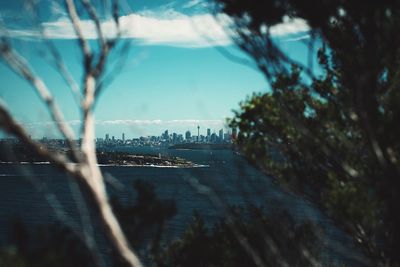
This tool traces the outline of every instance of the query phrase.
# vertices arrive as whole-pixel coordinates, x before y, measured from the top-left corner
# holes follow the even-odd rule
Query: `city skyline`
[[[95,140],[96,147],[100,149],[109,147],[109,148],[122,146],[133,147],[163,147],[161,148],[170,147],[176,145],[181,145],[185,146],[188,144],[207,145],[228,146],[233,144],[234,140],[236,140],[238,132],[237,129],[231,129],[226,132],[225,133],[223,128],[216,131],[209,128],[205,129],[205,134],[200,133],[200,127],[196,126],[197,135],[195,131],[193,135],[190,129],[183,133],[178,133],[174,131],[171,132],[167,129],[158,135],[134,137],[129,139],[123,131],[119,136],[111,135],[107,132],[104,137],[97,137]],[[40,138],[35,138],[31,136],[30,137],[38,142],[50,147],[67,148],[67,140],[60,138],[54,138],[43,136]],[[14,138],[0,138],[0,143],[17,144],[21,142],[18,139]],[[76,139],[75,141],[79,144],[81,143],[82,139]]]
[[[135,139],[143,137],[162,136],[172,136],[176,134],[178,135],[185,136],[186,140],[189,132],[189,136],[193,137],[200,136],[208,137],[214,134],[219,136],[220,138],[221,134],[221,133],[226,134],[226,133],[231,134],[236,129],[228,128],[227,132],[225,132],[223,128],[217,130],[209,128],[206,128],[205,134],[204,134],[198,130],[198,134],[197,135],[192,133],[193,132],[189,129],[184,132],[172,131],[171,133],[169,129],[165,129],[162,133],[158,135],[154,135],[136,136],[132,137],[126,136],[125,132],[120,133],[121,139],[118,139],[118,135],[111,135],[107,132],[104,136],[104,140],[111,139],[122,140],[122,141],[131,139]],[[103,139],[102,137],[98,137],[95,139]],[[201,127],[197,128],[196,129],[197,132],[197,129],[201,129]]]
[[[171,137],[176,134],[176,135],[184,137],[186,141],[189,132],[189,137],[209,137],[215,135],[221,138],[221,135],[229,134],[229,135],[238,130],[236,130],[229,127],[217,129],[207,128],[203,130],[199,130],[203,128],[198,126],[193,128],[193,132],[189,129],[183,132],[181,132],[174,130],[170,131],[170,129],[166,129],[160,133],[152,135],[132,136],[126,135],[125,131],[117,134],[104,133],[104,136],[96,136],[96,140],[123,140],[121,141],[143,138],[155,137],[164,136],[167,134]],[[59,138],[45,135],[41,136],[34,136],[30,135],[31,138],[39,140],[42,139],[48,139],[63,140],[63,138]],[[5,137],[1,138],[2,139],[9,139]],[[198,132],[198,135],[195,133]]]

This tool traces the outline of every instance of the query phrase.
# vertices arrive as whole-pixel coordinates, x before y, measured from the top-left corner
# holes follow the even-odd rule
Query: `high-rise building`
[[[211,143],[216,143],[217,141],[218,136],[214,133],[213,132],[210,138]]]
[[[229,142],[230,140],[230,133],[228,132],[229,133],[224,133],[224,140],[225,142]]]
[[[109,141],[109,136],[108,132],[105,136],[105,140],[108,141]]]
[[[223,140],[223,136],[224,138],[223,133],[223,129],[220,129],[219,132],[219,141],[222,142]]]
[[[186,131],[185,136],[186,141],[192,140],[191,139],[191,133],[188,129],[188,131]]]
[[[126,134],[122,133],[122,141],[124,144],[125,140],[125,135]]]
[[[207,130],[207,137],[210,138],[211,134],[211,130],[209,127]]]
[[[201,141],[200,140],[199,137],[200,139],[199,131],[200,127],[198,124],[197,129],[198,129],[197,142]]]
[[[169,140],[169,134],[168,130],[164,130],[166,131],[163,133],[163,139],[165,140]]]

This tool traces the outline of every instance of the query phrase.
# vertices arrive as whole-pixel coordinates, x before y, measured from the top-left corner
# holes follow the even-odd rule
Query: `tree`
[[[252,207],[245,211],[232,207],[233,216],[232,220],[222,219],[212,227],[207,227],[204,220],[196,213],[192,224],[186,229],[181,238],[171,243],[159,256],[157,260],[157,266],[163,267],[176,266],[269,266],[320,266],[320,253],[319,249],[320,241],[315,230],[316,226],[309,222],[297,223],[287,212],[279,212],[266,215],[262,208]],[[235,236],[235,231],[231,231],[233,227],[239,230],[252,248],[252,253],[246,252],[241,239]]]
[[[97,6],[88,0],[64,0],[65,9],[76,35],[82,58],[82,82],[80,86],[76,84],[62,60],[59,52],[47,37],[39,22],[40,38],[45,42],[58,70],[79,100],[78,104],[82,117],[82,127],[80,135],[82,142],[78,144],[71,128],[65,121],[62,113],[55,99],[42,78],[38,76],[23,57],[12,45],[7,29],[7,25],[1,25],[0,46],[0,57],[5,64],[30,84],[47,107],[51,116],[59,131],[66,140],[72,155],[69,157],[56,151],[51,151],[46,147],[42,146],[35,140],[31,139],[27,131],[12,115],[3,101],[0,102],[0,128],[8,134],[16,137],[32,151],[51,162],[74,178],[79,187],[95,205],[99,212],[101,221],[106,231],[108,238],[121,258],[131,266],[141,266],[140,260],[129,246],[118,222],[112,211],[107,195],[103,176],[97,163],[95,148],[95,134],[93,110],[101,92],[104,87],[103,80],[108,58],[111,52],[120,40],[121,33],[119,29],[119,17],[120,9],[118,0],[108,2],[104,1],[106,5],[112,7],[105,10],[113,19],[114,26],[117,30],[115,36],[111,37],[105,36],[101,26],[102,17],[98,11]],[[94,25],[97,36],[97,48],[93,47],[82,31],[82,16],[88,17]],[[33,13],[36,17],[34,2],[27,1],[31,6]],[[93,249],[93,242],[87,242],[89,248]]]
[[[338,224],[349,232],[371,260],[377,264],[395,266],[400,265],[400,216],[399,211],[400,171],[399,156],[400,152],[399,133],[400,110],[398,104],[400,99],[399,82],[399,38],[397,32],[400,27],[399,15],[400,3],[393,1],[349,1],[333,0],[321,1],[291,0],[274,0],[266,2],[262,8],[258,1],[218,0],[220,10],[232,17],[234,36],[237,44],[252,57],[271,84],[271,92],[255,94],[242,103],[231,122],[232,127],[239,127],[240,132],[238,142],[244,154],[253,162],[288,188],[311,199],[335,219]],[[309,26],[309,52],[312,57],[316,41],[323,44],[318,51],[318,60],[323,73],[317,76],[311,64],[302,64],[293,60],[279,48],[270,31],[271,27],[286,20],[303,19]]]

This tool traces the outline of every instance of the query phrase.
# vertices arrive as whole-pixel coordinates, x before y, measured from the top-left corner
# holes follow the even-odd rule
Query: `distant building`
[[[218,138],[216,134],[214,133],[213,133],[210,138],[211,143],[216,143],[217,142],[217,138]]]
[[[165,130],[165,131],[162,136],[164,140],[169,140],[169,134],[168,130]]]
[[[191,139],[191,133],[188,129],[188,131],[186,131],[185,135],[185,139],[188,141],[192,140]]]
[[[109,141],[109,134],[106,134],[105,136],[105,140],[108,141]]]
[[[225,142],[229,142],[230,140],[230,133],[228,132],[229,133],[225,133],[224,136],[224,140]]]
[[[125,135],[126,134],[122,133],[122,141],[124,144],[125,140]]]
[[[223,140],[224,135],[223,134],[223,129],[220,129],[219,132],[219,141],[222,142]]]

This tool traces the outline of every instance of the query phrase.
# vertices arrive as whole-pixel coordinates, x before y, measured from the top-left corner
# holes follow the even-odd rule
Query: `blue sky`
[[[158,135],[166,129],[182,133],[187,130],[195,131],[195,126],[200,125],[203,132],[208,128],[217,131],[224,126],[225,118],[232,116],[232,110],[237,108],[239,102],[255,91],[266,91],[268,85],[262,74],[254,68],[236,63],[225,57],[216,47],[222,48],[239,57],[247,58],[245,54],[235,47],[228,35],[221,27],[226,22],[226,18],[222,17],[216,20],[208,11],[206,2],[195,0],[189,1],[131,1],[123,2],[125,15],[120,18],[125,31],[123,40],[131,42],[129,53],[124,55],[126,63],[103,93],[96,109],[96,136],[103,137],[106,133],[120,137],[123,131],[127,138],[150,135]],[[23,10],[23,1],[0,1],[0,14],[16,48],[43,79],[55,97],[65,115],[66,120],[75,129],[79,129],[80,119],[79,110],[69,89],[54,69],[49,64],[46,46],[38,40],[36,31],[29,19],[29,12]],[[0,66],[0,97],[7,105],[11,111],[29,130],[34,137],[48,136],[55,137],[57,133],[44,106],[30,86],[11,71],[3,62]],[[72,31],[62,5],[57,1],[41,0],[38,7],[41,22],[77,82],[81,78],[80,54]],[[274,32],[283,49],[296,59],[305,62],[308,51],[303,40],[307,38],[307,25],[301,20],[294,20],[275,27]],[[85,35],[90,39],[95,37],[92,26],[82,17]],[[107,17],[104,17],[105,22],[102,26],[107,34],[112,35],[113,31],[107,23]],[[113,55],[110,66],[118,57]]]

